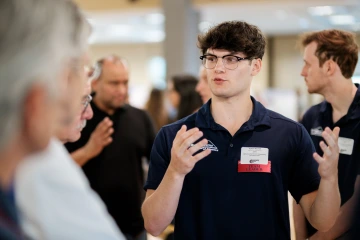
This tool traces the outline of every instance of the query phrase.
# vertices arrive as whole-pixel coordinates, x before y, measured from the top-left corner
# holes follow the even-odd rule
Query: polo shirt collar
[[[104,115],[109,116],[106,112],[103,111],[99,108],[98,107],[93,100],[92,102],[91,100],[90,104],[94,113],[94,115],[100,114],[99,113]],[[129,107],[128,103],[127,105],[126,103],[125,105],[115,110],[114,115],[121,112],[126,111]],[[92,95],[93,98],[95,95],[94,93],[90,95]]]
[[[245,130],[252,130],[256,127],[262,125],[268,126],[271,127],[271,123],[269,113],[267,109],[259,102],[257,101],[251,96],[251,100],[253,103],[253,110],[249,120],[245,123],[243,124],[247,124],[247,129]],[[199,109],[196,119],[196,124],[198,127],[205,128],[210,128],[214,130],[218,130],[223,129],[220,125],[215,122],[210,109],[211,103],[211,99]]]
[[[357,92],[356,93],[353,101],[351,105],[350,104],[349,113],[350,113],[349,118],[352,119],[359,119],[360,117],[360,89],[359,84],[355,84],[357,88]]]
[[[346,118],[349,119],[353,120],[354,119],[359,119],[360,117],[360,91],[359,84],[355,84],[357,88],[357,90],[354,99],[349,108],[348,113]],[[324,114],[326,112],[332,112],[332,108],[331,104],[326,101],[323,101],[320,106],[320,112]]]

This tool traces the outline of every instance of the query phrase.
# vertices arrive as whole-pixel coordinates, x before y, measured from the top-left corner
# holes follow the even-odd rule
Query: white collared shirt
[[[26,235],[32,239],[63,240],[84,240],[100,239],[103,240],[126,240],[118,228],[116,224],[107,211],[106,207],[98,195],[92,190],[86,177],[79,166],[77,165],[59,140],[52,139],[47,149],[24,160],[17,170],[15,178],[15,197],[20,216],[21,226]]]

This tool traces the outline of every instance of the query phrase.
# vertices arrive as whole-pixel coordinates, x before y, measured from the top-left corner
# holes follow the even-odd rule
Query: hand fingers
[[[199,143],[194,144],[194,146],[188,148],[185,154],[191,156],[198,151],[208,143],[208,140],[206,139],[204,139],[198,142]]]
[[[182,125],[182,126],[178,132],[177,133],[173,142],[173,145],[176,145],[179,138],[179,136],[180,136],[186,132],[187,127],[186,125]]]
[[[335,127],[333,131],[333,133],[337,139],[339,137],[340,129],[339,127]]]
[[[313,152],[313,158],[317,161],[319,165],[323,162],[325,161],[319,154],[315,152],[314,154]]]
[[[339,127],[335,127],[333,130],[333,131],[328,127],[326,127],[325,130],[333,139],[337,142],[339,135],[340,132],[340,128]]]
[[[104,146],[105,146],[109,145],[112,141],[113,139],[110,137],[108,137],[104,142]]]
[[[173,144],[174,146],[178,146],[182,145],[183,142],[192,135],[197,132],[199,132],[199,129],[197,128],[193,128],[187,131],[186,130],[186,126],[184,125],[178,132],[174,140]],[[185,129],[182,128],[185,126]]]
[[[187,126],[186,125],[182,125],[182,126],[178,132],[177,133],[175,137],[175,138],[180,135],[186,132],[187,128]]]
[[[99,127],[98,131],[104,133],[108,131],[112,126],[113,125],[112,121],[108,120],[107,121],[103,120],[103,121],[99,123],[98,127]]]
[[[193,146],[192,144],[198,140],[203,136],[203,132],[199,131],[196,131],[186,139],[185,139],[179,147],[178,151],[182,153],[189,149],[191,145],[191,149],[192,148],[196,145]]]
[[[337,140],[336,136],[334,139],[335,134],[333,137],[332,133],[330,133],[327,131],[323,131],[322,136],[326,142],[326,143],[330,148],[334,148],[337,147]],[[325,129],[328,130],[328,128]]]
[[[321,148],[325,155],[330,156],[331,156],[331,152],[332,153],[329,147],[328,147],[322,140],[319,144]]]
[[[112,128],[110,128],[105,132],[103,137],[106,138],[110,136],[114,131],[114,129]]]
[[[206,150],[205,150],[199,153],[192,157],[192,161],[196,162],[195,163],[209,155],[211,152],[211,151],[212,150],[208,149]]]

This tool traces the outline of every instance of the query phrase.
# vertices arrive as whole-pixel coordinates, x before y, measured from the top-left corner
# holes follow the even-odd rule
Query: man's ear
[[[91,82],[91,90],[92,92],[96,92],[97,90],[99,79],[93,79]]]
[[[49,129],[52,123],[44,122],[48,121],[47,114],[48,114],[49,98],[48,92],[45,86],[39,84],[31,87],[28,92],[23,102],[22,121],[21,129],[22,134],[27,140],[29,144],[29,151],[35,151],[43,149],[47,146],[51,136],[49,133],[52,129]]]
[[[337,68],[339,68],[339,67],[336,62],[335,62],[331,59],[329,60],[328,60],[324,63],[322,68],[323,68],[324,73],[328,76],[331,76],[335,74]]]
[[[257,59],[253,59],[252,70],[251,74],[252,76],[256,76],[260,71],[262,67],[262,60],[259,58],[255,58]]]

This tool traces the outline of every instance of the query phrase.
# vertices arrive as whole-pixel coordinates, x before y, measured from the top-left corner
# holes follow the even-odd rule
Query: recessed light
[[[164,15],[160,13],[151,13],[153,14],[148,14],[146,17],[146,21],[148,24],[155,25],[159,25],[164,23],[165,19]]]
[[[331,15],[335,13],[334,8],[330,6],[319,6],[315,7],[309,7],[308,10],[309,13],[314,16],[324,16]]]
[[[356,23],[354,16],[350,15],[332,15],[334,16],[329,16],[329,20],[331,24],[336,25],[351,25]]]

